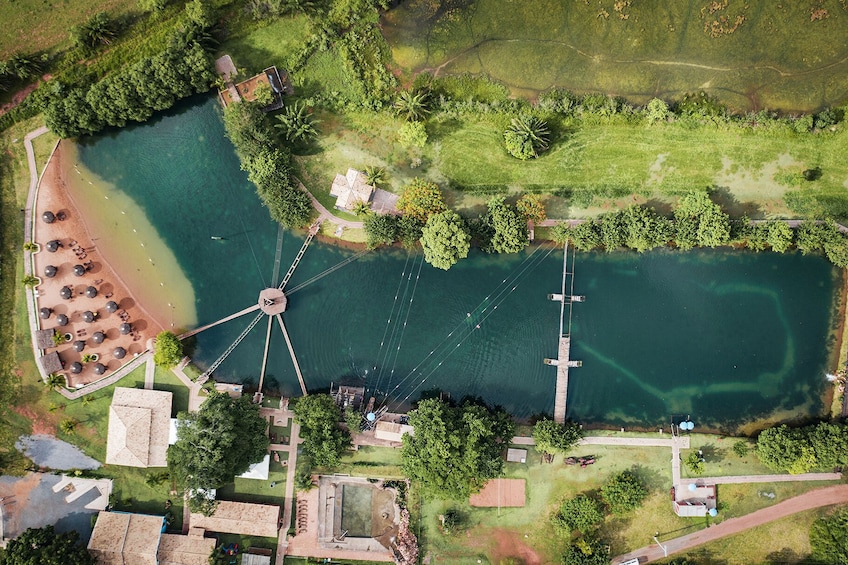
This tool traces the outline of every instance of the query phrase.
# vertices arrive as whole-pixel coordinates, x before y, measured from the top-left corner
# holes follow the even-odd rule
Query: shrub
[[[612,512],[616,514],[622,514],[639,507],[644,499],[647,495],[648,491],[638,478],[631,471],[624,471],[613,476],[609,480],[601,489],[601,493],[604,500],[609,506]]]
[[[416,147],[421,148],[426,145],[428,138],[424,124],[417,121],[405,122],[398,130],[398,140],[400,144],[406,148]]]

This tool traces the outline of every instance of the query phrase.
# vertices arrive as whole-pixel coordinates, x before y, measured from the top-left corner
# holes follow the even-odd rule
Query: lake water
[[[574,290],[588,299],[574,308],[572,357],[584,364],[571,372],[567,413],[584,422],[652,426],[667,421],[671,413],[691,414],[699,423],[728,426],[770,416],[811,415],[822,413],[833,297],[840,273],[820,257],[724,251],[686,252],[659,251],[642,255],[627,253],[577,255]],[[561,285],[562,249],[542,245],[513,256],[492,256],[476,251],[446,273],[423,263],[420,253],[396,249],[371,252],[309,284],[304,283],[355,253],[315,240],[288,285],[289,303],[284,316],[308,389],[315,391],[345,380],[392,393],[396,404],[417,399],[422,392],[442,388],[458,398],[469,393],[502,405],[519,417],[552,411],[555,369],[542,363],[543,358],[556,356],[560,308],[546,297]],[[258,200],[225,136],[216,100],[201,97],[147,124],[93,139],[78,148],[85,174],[134,201],[146,216],[147,235],[124,229],[127,245],[143,236],[163,241],[191,284],[195,305],[176,314],[175,325],[206,324],[256,303],[259,291],[281,278],[302,244],[303,234],[280,232]],[[217,380],[257,385],[268,324],[263,319],[214,374]],[[299,395],[299,387],[281,331],[273,324],[265,390]],[[208,367],[254,318],[249,315],[198,334],[193,359],[202,368]],[[279,235],[282,239],[282,262],[276,277],[274,257]],[[155,281],[137,280],[129,284],[148,285]]]

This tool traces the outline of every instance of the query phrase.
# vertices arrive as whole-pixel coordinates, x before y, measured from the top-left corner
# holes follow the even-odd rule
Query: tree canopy
[[[581,493],[580,495],[564,501],[554,516],[553,522],[555,527],[562,536],[570,537],[575,530],[585,535],[593,531],[604,519],[604,514],[602,506],[598,501]]]
[[[470,247],[470,236],[461,217],[453,211],[447,211],[430,216],[422,230],[421,241],[425,260],[432,265],[443,270],[447,270],[461,259],[467,257]]]
[[[601,494],[604,500],[609,506],[611,511],[616,514],[622,514],[639,507],[644,499],[647,495],[648,491],[639,479],[631,471],[623,471],[611,477],[608,481],[601,489]]]
[[[707,247],[713,247],[726,244],[730,239],[730,224],[728,215],[722,211],[719,205],[712,202],[705,191],[694,191],[680,197],[674,210],[677,246],[681,249],[686,250],[696,246]]]
[[[837,466],[848,465],[848,427],[842,424],[823,422],[816,425],[799,428],[793,428],[783,425],[764,430],[757,439],[756,453],[762,463],[775,471],[796,474],[804,473],[814,470],[830,470]]]
[[[174,333],[167,331],[163,331],[158,334],[155,341],[154,362],[159,366],[169,368],[176,366],[181,360],[183,356],[183,344]]]
[[[246,397],[235,399],[225,394],[212,391],[197,412],[183,413],[178,414],[176,443],[169,448],[167,453],[168,467],[179,486],[194,493],[188,502],[193,511],[211,512],[213,508],[205,504],[205,497],[201,491],[216,488],[233,481],[234,477],[247,471],[250,465],[261,461],[267,452],[269,440],[266,434],[267,421],[259,414],[259,406],[253,403]]]
[[[818,518],[811,527],[809,537],[810,545],[812,549],[812,556],[816,562],[825,565],[843,565],[848,562],[848,509],[843,509],[831,515]]]
[[[503,469],[502,451],[514,432],[514,424],[509,415],[501,410],[493,410],[477,404],[466,403],[460,406],[453,406],[437,398],[424,400],[410,414],[410,423],[415,429],[414,436],[407,434],[403,436],[402,457],[402,467],[405,474],[413,480],[418,481],[425,496],[458,500],[467,499],[471,494],[480,490],[488,480],[499,476]]]
[[[311,458],[314,465],[324,467],[335,467],[340,464],[341,456],[350,445],[350,436],[348,432],[340,428],[338,424],[342,419],[342,414],[332,397],[326,394],[312,394],[298,399],[294,406],[295,416],[301,427],[301,436],[304,440],[303,447],[304,453]]]
[[[489,246],[491,251],[499,253],[516,253],[524,249],[530,243],[527,231],[526,219],[519,213],[515,207],[506,203],[503,197],[497,196],[490,199],[487,204],[488,212],[488,222],[492,229],[492,235]]]
[[[398,217],[391,214],[374,214],[366,214],[363,222],[366,235],[366,245],[370,250],[383,245],[392,245],[398,238],[399,234]]]
[[[424,180],[420,178],[415,178],[406,187],[397,202],[397,208],[406,215],[411,216],[423,223],[432,215],[440,213],[447,210],[442,193],[436,184]]]
[[[549,454],[564,453],[577,444],[583,435],[578,424],[569,420],[563,424],[559,424],[549,419],[545,418],[536,422],[533,428],[533,438],[537,449]]]
[[[511,124],[503,134],[506,149],[510,155],[522,160],[527,160],[538,157],[539,154],[547,149],[550,139],[550,131],[546,122],[533,115],[523,114],[511,120]]]
[[[64,533],[55,533],[53,525],[42,528],[29,528],[22,534],[8,543],[4,552],[0,558],[0,565],[95,565],[95,560],[88,552],[84,545],[79,544],[79,534],[75,531]]]

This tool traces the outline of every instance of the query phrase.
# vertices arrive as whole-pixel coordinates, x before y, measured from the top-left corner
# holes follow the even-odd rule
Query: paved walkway
[[[728,536],[804,511],[825,506],[848,503],[848,485],[839,485],[811,491],[741,517],[729,519],[703,530],[665,541],[661,541],[669,555],[685,551],[697,546]],[[656,544],[652,544],[623,555],[613,558],[612,563],[617,565],[632,559],[638,559],[640,565],[654,561],[664,559],[663,549]]]
[[[154,385],[155,371],[155,363],[151,354],[148,358],[145,368],[145,375],[144,388],[148,390],[152,390]]]
[[[70,400],[78,399],[85,395],[107,387],[117,382],[125,376],[152,358],[152,352],[146,351],[105,378],[84,386],[84,387],[71,391],[64,388],[60,388],[56,389],[61,395]]]
[[[685,485],[692,484],[704,485],[711,484],[730,484],[753,483],[793,482],[814,481],[832,481],[841,480],[843,474],[839,473],[806,473],[794,475],[789,474],[769,475],[754,475],[734,476],[712,477],[704,477],[681,479],[677,484]]]

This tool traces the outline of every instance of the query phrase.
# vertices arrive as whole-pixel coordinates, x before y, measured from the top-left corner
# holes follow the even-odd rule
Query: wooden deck
[[[568,385],[568,378],[570,354],[570,337],[560,337],[559,344],[556,385],[555,392],[554,421],[558,423],[564,423],[566,418],[566,409]]]

